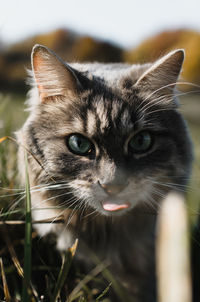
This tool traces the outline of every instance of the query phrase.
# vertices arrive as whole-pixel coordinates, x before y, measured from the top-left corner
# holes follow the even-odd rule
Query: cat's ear
[[[160,59],[153,64],[143,73],[136,83],[135,86],[146,90],[149,91],[161,94],[167,94],[172,93],[173,90],[177,82],[182,66],[184,59],[184,50],[180,49],[171,52]]]
[[[42,102],[46,102],[50,99],[55,96],[67,96],[72,98],[76,96],[78,92],[81,88],[81,85],[74,71],[70,66],[65,63],[53,52],[46,47],[39,45],[34,45],[32,52],[32,67],[35,79],[38,89],[40,97]]]

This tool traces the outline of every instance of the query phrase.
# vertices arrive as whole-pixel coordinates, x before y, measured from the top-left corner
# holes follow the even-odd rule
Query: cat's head
[[[159,201],[168,191],[174,188],[182,188],[188,179],[191,160],[191,147],[184,121],[177,111],[177,102],[174,91],[184,58],[184,50],[178,50],[171,52],[153,64],[131,66],[123,65],[79,64],[69,65],[65,63],[51,51],[45,47],[38,45],[33,48],[32,59],[33,74],[36,86],[32,100],[32,112],[24,127],[24,131],[28,147],[43,166],[44,171],[33,158],[31,163],[36,184],[49,182],[52,178],[63,185],[63,190],[71,194],[69,199],[65,193],[64,198],[65,206],[86,207],[105,215],[116,215],[125,213],[143,201],[150,205],[155,201]],[[62,202],[64,197],[59,197]]]

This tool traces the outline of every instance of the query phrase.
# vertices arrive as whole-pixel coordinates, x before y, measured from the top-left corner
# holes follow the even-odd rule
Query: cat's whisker
[[[31,187],[30,186],[30,191],[31,193],[36,192],[41,192],[49,190],[60,189],[64,189],[69,187],[69,185],[56,184],[50,185],[46,184],[44,185],[39,185]],[[15,189],[5,188],[1,188],[4,190],[9,191],[19,191],[16,193],[0,195],[0,198],[7,197],[11,197],[20,195],[24,195],[25,194],[25,190],[23,189]]]
[[[146,103],[145,104],[143,107],[143,103],[145,102],[141,102],[142,111],[145,116],[146,111],[153,106],[157,106],[161,104],[164,107],[169,106],[169,104],[171,101],[173,97],[173,94],[169,95],[163,95],[156,98]],[[174,106],[170,106],[173,107],[174,109]],[[164,99],[164,103],[163,101]]]
[[[172,190],[177,190],[175,191],[183,192],[183,194],[186,190],[184,189],[186,188],[180,187],[178,185],[163,183],[159,183],[159,186],[168,188]]]
[[[177,186],[180,184],[176,184],[176,186],[176,188],[174,184],[168,183],[170,184],[164,183],[162,183],[157,181],[153,181],[151,182],[157,185],[166,187],[172,190],[175,190],[180,192],[185,193],[184,185],[180,185],[184,187],[182,188],[177,188]],[[200,215],[200,212],[199,211],[192,208],[186,203],[185,205],[189,212],[193,214],[191,215]],[[161,191],[157,189],[153,188],[152,192],[157,195],[161,197],[162,197],[163,200],[166,196],[167,195],[163,195]],[[149,197],[149,200],[152,200],[152,197]],[[157,206],[160,207],[159,203],[157,203]]]
[[[73,218],[76,213],[76,206],[71,212],[69,216],[66,218],[65,219],[65,225],[64,223],[63,227],[61,231],[61,234],[59,235],[65,234],[67,231],[68,227],[71,222]],[[65,212],[64,210],[63,212],[59,213],[58,217],[62,216]]]
[[[180,81],[176,81],[178,82],[169,83],[171,84],[164,85],[161,87],[155,90],[147,96],[144,100],[145,101],[152,97],[152,96],[158,92],[162,91],[164,89],[172,87],[172,88],[177,85],[183,85],[192,86],[196,88],[200,88],[200,85],[190,82],[182,81],[182,82]]]
[[[25,191],[23,187],[23,189],[21,188],[11,188],[7,187],[9,188],[4,187],[0,187],[1,190],[12,191],[23,191],[24,192]]]
[[[168,111],[172,110],[174,108],[171,106],[169,106],[169,103],[165,103],[163,106],[163,100],[160,101],[156,103],[151,104],[150,106],[146,107],[144,111],[145,117],[145,118],[149,116],[149,115],[157,112]],[[160,108],[156,109],[154,108],[158,106],[161,105]],[[150,111],[150,107],[151,108],[153,107],[154,109]]]
[[[147,110],[148,109],[152,106],[160,105],[160,104],[164,107],[168,106],[172,100],[174,96],[173,94],[170,94],[166,95],[162,95],[155,98],[151,100],[146,101],[145,103],[144,99],[141,104],[142,106],[142,113],[143,111],[144,115]],[[144,106],[142,105],[145,104]]]
[[[96,216],[100,215],[98,211],[95,209],[93,211],[89,213],[84,216],[83,215],[83,219],[85,219],[89,217],[89,216],[98,217]],[[94,215],[95,214],[97,215]]]
[[[173,92],[170,94],[162,95],[156,98],[149,101],[149,97],[150,98],[151,98],[153,94],[158,92],[159,91],[168,87],[168,86],[172,86],[176,83],[171,83],[173,84],[166,85],[160,88],[154,92],[149,95],[148,96],[148,97],[141,102],[139,108],[142,108],[142,112],[144,113],[152,106],[161,104],[164,106],[168,105],[174,97],[174,96],[177,97],[194,93],[199,93],[200,91],[198,90],[183,92]],[[190,82],[179,82],[176,84],[184,84],[188,85],[189,83]],[[196,87],[200,88],[199,85],[194,85]],[[146,102],[145,106],[142,105]],[[169,100],[168,101],[168,102],[165,101]],[[192,86],[192,83],[189,84],[191,84]],[[147,101],[148,99],[148,102],[145,101]],[[163,101],[164,99],[164,103]]]
[[[186,190],[192,192],[193,192],[197,189],[192,186],[188,184],[182,184],[174,182],[167,182],[169,181],[164,182],[160,181],[161,180],[157,181],[156,180],[151,178],[152,177],[147,177],[151,182],[160,186],[167,187],[173,190],[177,190],[183,192],[183,194]],[[169,176],[167,176],[166,179],[169,180]],[[184,179],[187,181],[188,181],[188,178]],[[171,176],[170,178],[172,178]]]
[[[23,196],[21,196],[17,199],[13,201],[11,207],[10,205],[6,208],[4,208],[4,213],[7,212],[8,214],[13,211],[18,207],[20,203],[22,203],[23,200],[24,202],[25,195]]]
[[[70,207],[71,208],[75,205],[76,205],[75,208],[77,206],[79,199],[75,198],[77,197],[73,197],[69,200],[65,201],[65,205]]]
[[[67,195],[71,193],[67,192],[64,192],[64,193],[56,195],[54,195],[48,198],[42,200],[42,202],[40,201],[37,202],[39,203],[35,203],[33,207],[32,205],[32,210],[33,210],[39,206],[37,205],[40,205],[46,203],[47,201],[54,200],[59,197],[62,197]]]
[[[56,217],[53,217],[55,218],[51,221],[50,225],[54,225],[53,224],[57,219],[62,218],[63,218],[64,215],[66,211],[66,209],[62,210],[61,213],[60,211]],[[66,225],[65,223],[64,225]],[[62,231],[63,233],[63,230]]]
[[[156,202],[152,197],[149,193],[148,195],[144,200],[144,204],[154,212],[149,213],[153,215],[157,214],[158,210],[158,206]]]
[[[183,91],[175,93],[176,98],[177,97],[184,96],[192,94],[192,95],[198,93],[196,94],[200,93],[200,90],[192,90],[188,91],[182,92]]]
[[[81,212],[80,217],[83,219],[91,214],[91,212],[90,212],[87,214],[83,216],[84,212],[87,212],[87,209],[91,209],[90,208],[88,204],[88,199],[86,196],[85,198],[83,197],[82,207],[82,211]],[[92,203],[92,198],[91,201]]]
[[[44,187],[46,188],[38,189],[30,190],[31,193],[39,192],[43,193],[44,192],[49,191],[52,190],[50,191],[60,190],[67,189],[62,187],[63,188],[48,188]],[[69,192],[68,194],[70,194]],[[67,192],[66,193],[67,195]]]
[[[84,215],[84,214],[87,210],[88,207],[86,202],[82,204],[82,208],[81,206],[79,210],[80,212],[80,220],[83,220],[85,216]]]
[[[169,105],[174,97],[174,95],[175,94],[167,94],[169,95],[164,95],[157,97],[157,98],[147,102],[146,103],[143,107],[143,105],[145,102],[145,100],[143,100],[140,104],[137,109],[141,109],[142,112],[144,116],[152,114],[157,112],[162,111],[172,110],[174,107],[174,105],[170,106]],[[187,92],[177,93],[175,95],[177,97],[189,94],[196,92],[200,92],[200,91],[191,91]],[[148,112],[151,107],[153,107],[157,106],[162,104],[163,108],[154,110],[155,111]],[[165,107],[168,106],[167,108]],[[138,120],[137,122],[139,122]]]
[[[151,112],[146,113],[146,117],[148,118],[148,116],[154,113],[162,112],[171,110],[168,108],[169,109],[163,108],[162,109],[158,109],[153,111],[149,111]],[[148,119],[147,118],[146,123],[148,123]],[[149,120],[152,121],[152,119]]]
[[[166,196],[167,195],[163,193],[165,192],[163,192],[157,188],[153,187],[152,189],[152,193],[164,199]]]
[[[165,100],[169,98],[169,95],[165,96],[166,95],[161,95],[163,96],[160,96],[147,102],[148,101],[142,100],[140,103],[137,107],[136,110],[137,113],[141,112],[142,118],[146,117],[145,116],[146,111],[147,113],[148,108],[152,107],[150,106],[155,106],[161,104],[165,108],[168,103],[162,101]],[[171,96],[170,99],[172,98]]]
[[[38,186],[30,188],[30,191],[33,192],[42,191],[40,192],[44,191],[53,190],[60,189],[64,189],[69,188],[69,185],[65,184],[52,184],[54,185],[50,184],[51,185],[46,184],[48,185],[44,185],[40,187]]]
[[[144,114],[153,106],[157,106],[162,105],[165,109],[167,105],[168,107],[173,97],[173,95],[163,95],[161,96],[160,96],[146,103],[145,106],[142,107],[142,112],[143,110]],[[174,106],[170,106],[173,107],[174,109]]]
[[[67,217],[67,222],[65,226],[65,229],[67,229],[67,228],[71,222],[78,209],[80,206],[78,203],[77,204],[72,210],[68,218]]]
[[[184,181],[189,181],[191,178],[187,176],[174,175],[168,174],[166,175],[160,175],[159,177],[162,179],[168,179],[166,180],[173,179],[178,179]],[[146,176],[148,177],[146,178],[154,181],[158,181],[155,179],[157,179],[155,175],[155,177],[150,176]]]
[[[64,201],[58,205],[53,206],[49,207],[50,206],[46,207],[37,207],[37,204],[33,209],[32,207],[32,211],[48,210],[51,209],[49,210],[54,209],[63,209],[61,210],[65,211],[70,208],[69,207],[69,206],[73,206],[73,203],[75,203],[77,201],[76,198],[72,197],[71,199],[68,199]],[[40,201],[39,205],[43,204]],[[45,201],[46,203],[46,200]],[[75,202],[74,201],[75,199]]]
[[[11,197],[17,196],[24,195],[25,192],[17,192],[19,193],[8,194],[0,195],[0,198]]]
[[[172,93],[164,94],[160,95],[153,99],[150,99],[154,92],[149,95],[143,100],[142,101],[138,107],[138,109],[142,109],[143,114],[144,113],[146,108],[149,108],[150,105],[157,105],[161,104],[166,107],[166,105],[168,106],[170,102],[175,98],[173,97],[178,97],[180,94],[180,96],[191,93],[193,92],[177,92],[177,93],[173,91]],[[156,91],[156,92],[167,87],[168,86],[164,86],[157,90]],[[171,106],[174,108],[174,105]],[[174,83],[172,84],[173,86],[174,84]],[[197,92],[199,91],[194,91]],[[144,106],[142,105],[145,104]],[[169,85],[171,86],[171,84]]]

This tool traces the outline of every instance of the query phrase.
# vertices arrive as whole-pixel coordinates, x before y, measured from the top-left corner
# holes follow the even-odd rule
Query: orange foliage
[[[68,62],[73,61],[82,61],[117,62],[121,61],[133,63],[143,63],[153,61],[167,52],[173,49],[184,48],[186,52],[186,57],[183,68],[183,76],[185,80],[193,83],[200,84],[200,33],[198,32],[186,30],[166,31],[152,37],[146,40],[137,47],[130,50],[124,50],[108,42],[98,40],[91,37],[85,36],[82,37],[72,32],[65,29],[59,29],[46,34],[36,35],[21,42],[13,45],[6,49],[1,48],[0,59],[0,86],[7,89],[20,89],[24,92],[26,74],[25,67],[30,68],[30,53],[33,46],[36,43],[45,45],[56,52],[59,55]]]
[[[185,49],[185,55],[186,53],[185,61],[183,67],[183,76],[184,80],[188,81],[193,83],[200,84],[200,33],[198,32],[186,30],[179,30],[175,31],[169,31],[161,33],[145,41],[133,50],[129,50],[124,52],[124,60],[127,62],[133,63],[154,61],[156,59],[169,51],[174,49],[181,48]]]
[[[121,56],[122,52],[120,48],[113,45],[109,43],[105,42],[98,41],[90,37],[86,36],[81,38],[77,39],[72,48],[72,53],[75,60],[83,62],[90,61],[90,62],[94,61],[105,62],[118,62],[122,60]]]

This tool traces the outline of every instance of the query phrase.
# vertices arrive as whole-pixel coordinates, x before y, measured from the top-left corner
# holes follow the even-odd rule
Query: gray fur
[[[160,204],[170,191],[184,189],[189,177],[192,158],[192,149],[186,125],[177,108],[174,92],[174,88],[180,72],[183,59],[183,50],[175,51],[153,64],[131,66],[122,64],[66,64],[45,47],[35,46],[33,53],[33,75],[38,87],[34,84],[29,101],[30,115],[25,124],[18,133],[18,140],[21,145],[19,152],[19,168],[22,180],[24,177],[23,145],[31,151],[29,157],[29,169],[31,186],[41,186],[40,190],[32,192],[33,213],[34,219],[52,218],[60,215],[64,217],[66,225],[56,225],[35,226],[41,235],[51,232],[56,233],[58,238],[58,249],[63,250],[70,246],[77,236],[80,241],[77,257],[86,264],[87,270],[93,265],[87,257],[89,247],[102,260],[107,259],[110,263],[110,269],[132,297],[133,302],[155,302],[155,282],[154,247],[156,216]],[[66,138],[73,133],[79,133],[90,139],[96,151],[87,156],[80,156],[71,153],[66,144]],[[130,154],[129,143],[131,138],[144,129],[153,135],[153,144],[149,151],[140,154]],[[107,201],[119,204],[128,200],[130,208],[108,213],[102,206],[102,202]],[[117,194],[110,196],[104,188],[103,184],[112,184],[112,188],[118,189]],[[66,206],[59,210],[59,205]],[[116,296],[112,301],[117,301]]]

